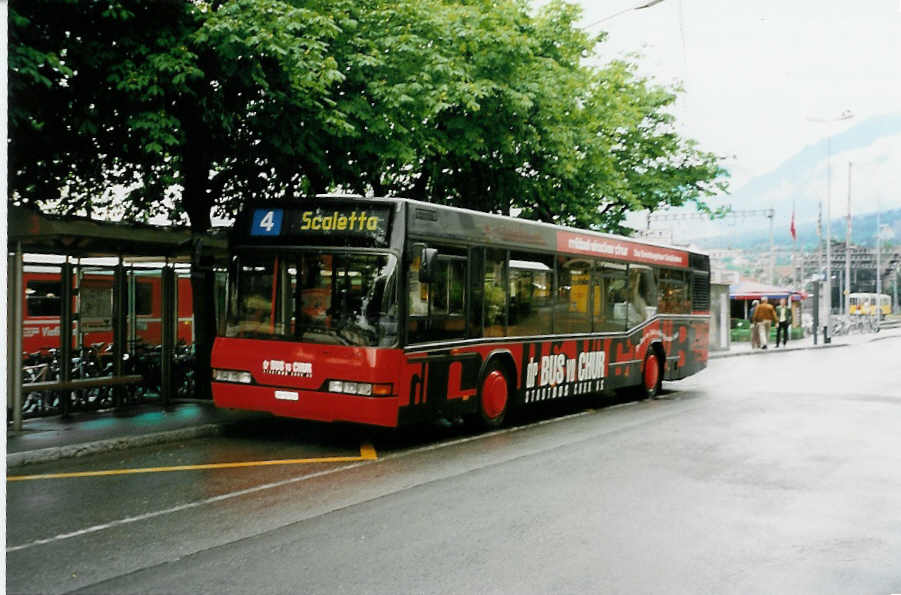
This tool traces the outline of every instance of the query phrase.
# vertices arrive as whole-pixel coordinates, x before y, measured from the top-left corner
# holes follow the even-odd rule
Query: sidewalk
[[[743,342],[733,343],[728,351],[711,351],[708,359],[714,359],[741,356],[752,356],[765,355],[790,351],[844,347],[854,345],[896,337],[901,337],[901,326],[883,329],[876,333],[854,334],[832,337],[831,343],[824,343],[822,335],[818,336],[818,344],[814,345],[812,336],[789,341],[787,346],[776,348],[774,342],[769,342],[767,350],[752,350],[749,342]]]
[[[211,401],[180,401],[167,410],[161,410],[157,405],[149,404],[118,412],[107,411],[74,414],[66,420],[58,416],[25,420],[22,433],[7,432],[7,467],[12,467],[122,449],[188,440],[194,438],[221,434],[231,424],[251,422],[255,419],[269,418],[268,414],[217,409]],[[776,354],[788,351],[844,347],[868,342],[901,337],[901,326],[883,330],[875,334],[861,334],[835,337],[830,344],[813,345],[812,337],[791,341],[787,347],[777,349],[771,344],[769,350],[751,350],[749,343],[735,343],[729,351],[711,352],[710,359],[740,356],[759,356]]]
[[[140,405],[120,411],[81,412],[64,419],[58,416],[24,420],[22,433],[7,430],[6,457],[7,467],[11,467],[122,449],[187,440],[199,437],[221,434],[228,425],[266,417],[265,414],[217,409],[210,400],[179,401],[165,411],[155,404]]]

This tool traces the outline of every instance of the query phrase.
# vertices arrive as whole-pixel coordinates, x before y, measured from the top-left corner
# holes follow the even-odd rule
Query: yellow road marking
[[[360,449],[360,456],[350,457],[328,457],[236,462],[142,468],[109,470],[81,472],[8,476],[6,481],[20,481],[65,478],[92,477],[180,471],[251,467],[308,464],[354,462],[379,459],[373,446],[368,443],[362,443]]]

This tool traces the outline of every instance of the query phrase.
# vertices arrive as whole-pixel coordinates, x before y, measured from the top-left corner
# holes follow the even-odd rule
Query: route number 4
[[[260,228],[264,228],[267,232],[271,232],[275,225],[274,220],[274,211],[269,210],[264,216],[259,223]]]
[[[281,233],[281,229],[284,215],[283,209],[258,209],[253,212],[252,221],[250,231],[250,236],[277,236]]]

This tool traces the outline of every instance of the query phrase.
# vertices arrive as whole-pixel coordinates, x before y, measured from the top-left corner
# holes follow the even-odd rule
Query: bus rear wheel
[[[644,361],[644,365],[642,373],[642,383],[640,387],[641,395],[646,399],[652,399],[657,397],[661,390],[662,386],[661,362],[657,352],[653,349],[649,349]]]
[[[510,384],[502,365],[495,361],[488,365],[482,377],[479,390],[479,408],[477,419],[483,427],[494,428],[501,426],[506,415],[510,400]]]

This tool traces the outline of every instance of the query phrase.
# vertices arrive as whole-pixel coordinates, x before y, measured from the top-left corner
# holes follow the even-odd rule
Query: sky
[[[724,163],[732,175],[731,186],[734,191],[756,176],[763,175],[804,148],[873,116],[901,113],[901,0],[759,0],[745,3],[725,0],[667,0],[646,9],[628,10],[640,4],[642,0],[576,1],[584,10],[582,26],[593,32],[606,31],[610,37],[599,49],[602,62],[637,50],[641,73],[663,83],[681,81],[685,89],[674,109],[680,133],[699,141],[701,148],[729,158]],[[833,196],[838,196],[847,183],[847,158],[833,156]],[[880,202],[901,205],[901,162],[893,171],[895,194],[882,197]],[[847,110],[855,115],[852,120],[828,122]],[[624,10],[625,12],[596,25],[599,20]],[[868,176],[865,170],[854,172],[862,180]],[[834,216],[846,209],[834,204]],[[742,206],[746,208],[765,208],[767,204]]]

